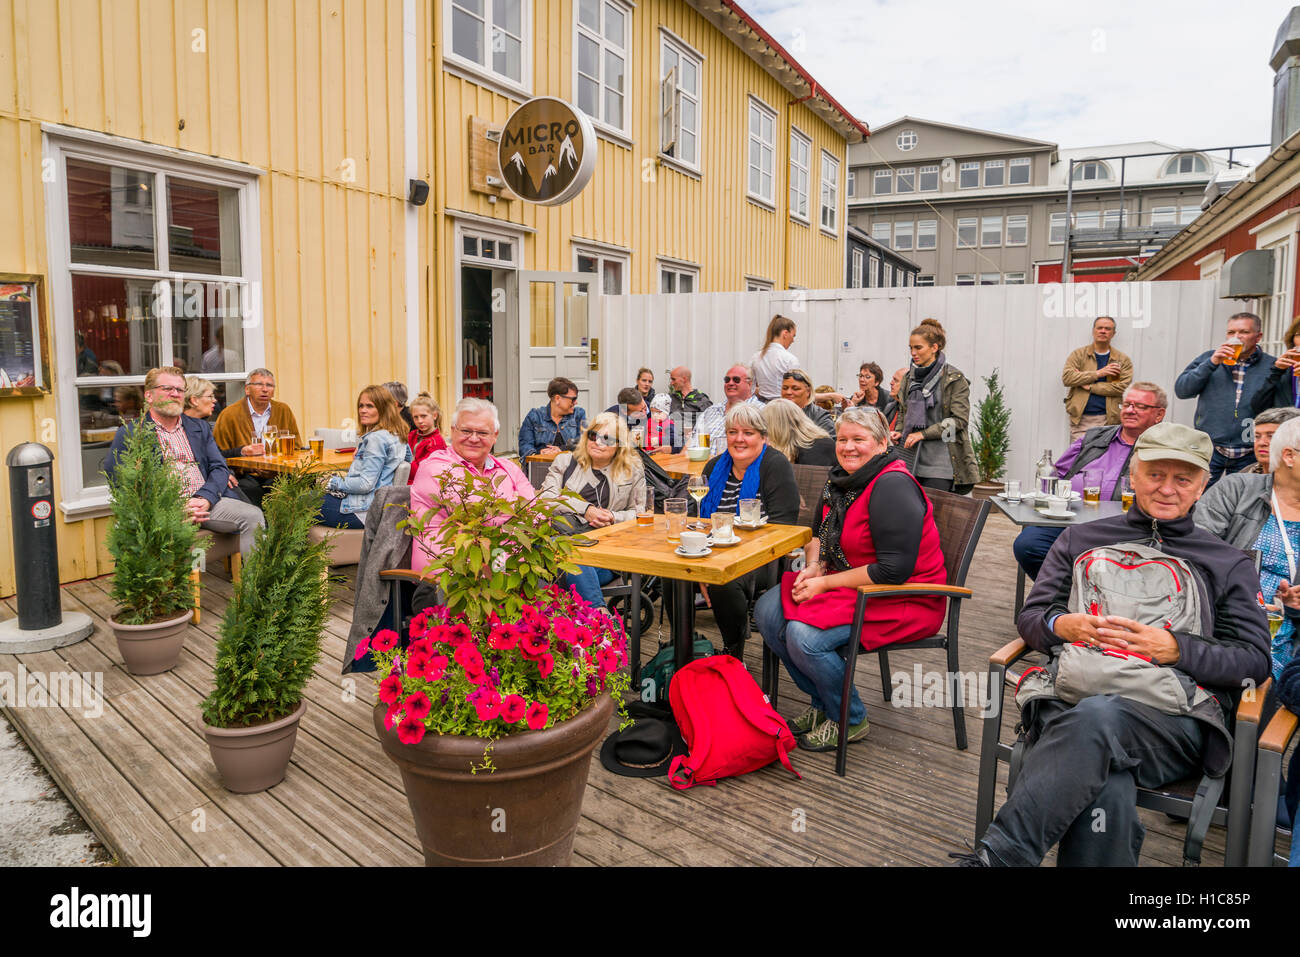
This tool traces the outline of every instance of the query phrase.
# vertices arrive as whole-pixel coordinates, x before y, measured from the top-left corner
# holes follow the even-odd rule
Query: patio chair
[[[1244,695],[1229,723],[1234,738],[1233,763],[1225,777],[1192,776],[1155,789],[1137,788],[1137,806],[1188,819],[1183,855],[1184,866],[1199,866],[1203,843],[1211,823],[1227,827],[1225,866],[1245,866],[1250,826],[1250,791],[1255,761],[1255,748],[1262,706],[1269,685],[1268,681],[1246,701]],[[988,676],[989,703],[984,716],[977,795],[975,838],[978,843],[993,820],[997,783],[997,761],[1009,762],[1008,792],[1013,788],[1023,756],[1022,750],[1000,741],[1001,722],[1009,667],[1033,651],[1018,637],[990,656]],[[1271,822],[1275,814],[1270,803],[1267,817]],[[1225,785],[1229,779],[1227,801],[1223,800]],[[1277,794],[1277,783],[1274,779],[1272,795]],[[1020,676],[1010,675],[1014,683]]]
[[[872,598],[939,595],[949,598],[946,627],[943,633],[903,644],[885,646],[874,650],[880,664],[884,701],[890,703],[892,687],[888,662],[890,653],[923,648],[945,649],[956,745],[960,751],[967,748],[963,693],[959,668],[958,644],[961,600],[972,597],[973,592],[964,585],[990,506],[989,501],[980,501],[946,492],[927,489],[940,539],[949,584],[868,585],[859,588],[853,628],[847,647],[840,651],[846,658],[839,723],[841,728],[847,727],[849,702],[859,653],[862,624],[867,601]],[[764,674],[770,676],[768,695],[775,708],[779,679],[779,660],[765,643],[764,648]],[[847,738],[842,734],[837,748],[836,774],[846,775]]]
[[[1300,718],[1286,707],[1279,707],[1259,737],[1255,763],[1254,795],[1256,804],[1250,823],[1248,864],[1253,867],[1269,866],[1276,863],[1274,851],[1277,834],[1283,830],[1276,825],[1275,804],[1281,778],[1281,761],[1300,724]],[[1296,840],[1292,830],[1291,841]]]
[[[822,496],[831,468],[827,466],[805,465],[794,464],[793,469],[800,499],[800,507],[797,524],[811,528],[814,517],[821,504]]]
[[[314,526],[309,532],[310,539],[314,542],[328,538],[331,543],[330,566],[356,565],[360,563],[365,535],[365,529],[340,529],[323,526]],[[410,473],[410,463],[400,463],[397,468],[391,486],[405,486]]]
[[[535,461],[525,461],[528,480],[535,490],[540,490],[551,465],[551,462]]]

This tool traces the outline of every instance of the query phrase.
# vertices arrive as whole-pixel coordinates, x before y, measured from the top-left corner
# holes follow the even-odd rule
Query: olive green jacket
[[[970,382],[962,373],[950,364],[943,369],[940,387],[940,420],[921,432],[925,440],[946,441],[951,459],[954,486],[972,485],[980,481],[969,432],[970,406]],[[905,421],[908,396],[912,374],[909,368],[899,387],[897,429]]]

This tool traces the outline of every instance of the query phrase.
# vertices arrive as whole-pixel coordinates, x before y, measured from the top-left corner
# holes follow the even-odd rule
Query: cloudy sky
[[[1084,2],[1042,0],[741,0],[741,4],[849,110],[873,128],[904,114],[1049,140],[1064,148],[1152,139],[1190,148],[1269,142],[1273,75],[1267,63],[1276,31],[1293,3],[1280,0],[1088,0]]]

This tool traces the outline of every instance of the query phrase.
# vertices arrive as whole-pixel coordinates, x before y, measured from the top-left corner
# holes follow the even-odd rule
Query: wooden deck
[[[199,703],[211,687],[216,629],[232,590],[229,582],[212,572],[204,576],[201,625],[190,628],[180,666],[168,674],[137,678],[125,672],[105,620],[112,609],[107,578],[64,587],[64,607],[89,613],[98,625],[89,640],[50,653],[0,657],[0,670],[102,672],[105,701],[102,717],[51,707],[8,708],[5,712],[95,832],[124,864],[253,865],[415,865],[422,862],[398,772],[381,751],[370,722],[375,687],[369,677],[339,678],[351,610],[351,588],[340,585],[289,772],[282,783],[262,794],[235,796],[221,787],[197,725]],[[777,765],[718,785],[676,793],[663,778],[629,778],[608,773],[594,758],[574,855],[575,865],[664,865],[809,864],[940,865],[972,841],[981,722],[976,707],[968,708],[969,751],[955,751],[950,712],[940,708],[894,708],[883,703],[875,656],[864,658],[858,681],[872,724],[868,740],[850,747],[847,779],[833,774],[833,754],[793,753],[802,782]],[[990,517],[970,578],[976,597],[963,612],[962,670],[984,671],[988,654],[1011,636],[1014,525],[996,514]],[[1167,866],[1181,861],[1181,825],[1143,811],[1148,830],[1143,863]],[[891,658],[892,671],[943,670],[940,651],[897,651]],[[807,702],[787,678],[781,683],[781,713],[796,714]],[[1223,830],[1214,827],[1207,842],[1205,863],[1222,864]],[[755,633],[747,647],[747,665],[758,675],[761,639]],[[709,612],[698,623],[720,645]],[[12,600],[0,604],[0,619],[17,614]],[[642,645],[647,659],[656,645],[652,633]]]

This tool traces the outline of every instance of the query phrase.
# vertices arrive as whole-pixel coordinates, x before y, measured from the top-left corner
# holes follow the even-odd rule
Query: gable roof
[[[905,115],[889,122],[877,126],[874,133],[879,135],[897,126],[905,124],[911,125],[916,124],[950,130],[957,132],[981,135],[1005,140],[1018,144],[1041,148],[1057,148],[1057,143],[1012,135],[1005,133]]]

